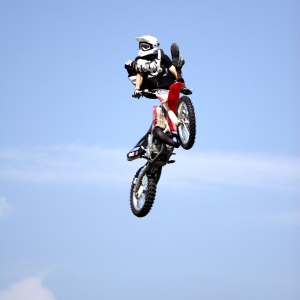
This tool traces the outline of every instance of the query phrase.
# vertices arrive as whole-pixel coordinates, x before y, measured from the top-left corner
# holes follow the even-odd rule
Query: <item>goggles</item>
[[[140,50],[146,51],[152,49],[153,47],[154,46],[148,43],[142,42],[141,42],[139,46]]]

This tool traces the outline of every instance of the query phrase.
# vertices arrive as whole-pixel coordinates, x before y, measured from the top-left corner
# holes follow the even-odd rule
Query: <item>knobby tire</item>
[[[186,142],[179,132],[179,129],[178,132],[180,144],[185,150],[191,149],[193,146],[195,142],[196,134],[196,119],[194,109],[194,107],[190,98],[186,96],[182,96],[179,101],[177,107],[177,116],[179,120],[185,119],[180,114],[180,107],[185,104],[186,107],[188,112],[188,122],[189,120],[188,128],[189,134],[189,138]]]
[[[144,193],[145,201],[144,205],[140,208],[137,208],[134,202],[137,201],[134,191],[135,184],[134,183],[135,178],[137,178],[139,173],[142,168],[140,168],[136,173],[133,179],[133,180],[130,191],[130,206],[133,214],[138,217],[145,217],[150,211],[153,205],[155,199],[156,193],[156,189],[157,181],[160,179],[157,180],[152,176],[148,174],[145,174],[144,177],[146,176],[148,181],[147,184],[146,191],[142,193]]]

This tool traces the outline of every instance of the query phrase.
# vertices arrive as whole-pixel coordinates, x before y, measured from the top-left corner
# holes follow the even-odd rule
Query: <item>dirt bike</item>
[[[174,160],[170,160],[171,156],[176,154],[172,151],[176,148],[181,147],[187,150],[191,148],[194,144],[196,135],[196,121],[194,109],[191,99],[187,96],[180,97],[181,89],[185,86],[180,82],[176,82],[167,90],[159,89],[151,91],[143,91],[143,96],[153,99],[159,99],[162,105],[158,106],[154,105],[153,112],[153,120],[147,135],[148,142],[146,152],[140,157],[147,160],[144,166],[138,169],[132,181],[130,192],[130,206],[134,215],[138,217],[145,217],[150,211],[154,202],[156,194],[156,188],[160,178],[163,166],[176,162]]]

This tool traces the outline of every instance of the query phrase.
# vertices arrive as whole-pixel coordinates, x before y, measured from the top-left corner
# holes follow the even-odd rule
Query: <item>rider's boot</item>
[[[183,55],[180,54],[178,45],[176,43],[172,43],[171,48],[172,63],[173,65],[174,66],[180,70],[184,64],[185,62]]]
[[[178,45],[176,43],[172,43],[171,48],[172,62],[173,66],[175,66],[177,70],[181,73],[181,69],[183,66],[185,62],[183,55],[180,54]],[[192,90],[189,89],[184,86],[181,90],[181,94],[182,92],[184,95],[188,95],[192,94]],[[183,81],[182,81],[183,83],[185,82]]]
[[[130,161],[134,160],[141,157],[142,155],[146,153],[147,145],[147,133],[137,144],[127,155],[127,160]]]

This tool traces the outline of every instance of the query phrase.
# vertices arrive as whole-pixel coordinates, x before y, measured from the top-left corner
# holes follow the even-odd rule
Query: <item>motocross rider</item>
[[[169,89],[172,84],[176,82],[180,82],[184,83],[184,79],[182,77],[181,69],[185,62],[184,57],[180,54],[178,45],[174,42],[171,46],[171,52],[172,60],[160,49],[158,40],[154,36],[144,35],[135,39],[139,42],[138,58],[137,56],[134,61],[129,60],[125,63],[125,67],[128,73],[128,79],[136,86],[131,97],[138,98],[142,97],[142,91],[146,89],[151,90],[159,88],[164,89]],[[148,131],[145,136],[142,137],[136,145],[127,155],[127,160],[131,161],[138,158],[146,152]],[[184,94],[188,95],[193,92],[185,87],[180,91]]]

